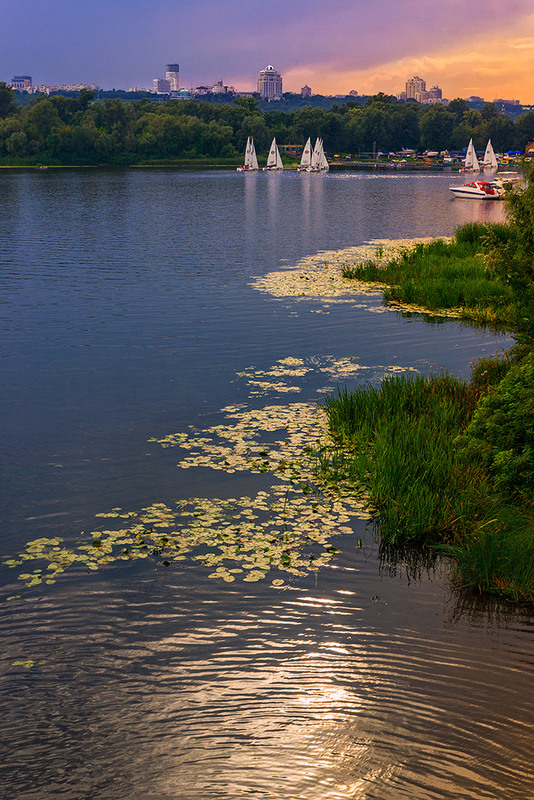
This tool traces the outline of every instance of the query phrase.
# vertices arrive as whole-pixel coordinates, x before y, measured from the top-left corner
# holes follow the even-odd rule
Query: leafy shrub
[[[464,433],[456,440],[463,457],[469,461],[479,463],[492,477],[496,489],[510,496],[522,496],[531,501],[534,497],[534,354],[529,354],[522,363],[511,367],[501,382],[479,401],[470,423]]]

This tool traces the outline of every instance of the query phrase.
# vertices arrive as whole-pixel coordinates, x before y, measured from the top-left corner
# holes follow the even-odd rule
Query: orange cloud
[[[372,94],[380,91],[395,94],[403,90],[406,79],[414,75],[420,75],[427,83],[427,87],[438,84],[449,99],[479,95],[490,101],[496,98],[518,99],[523,103],[534,103],[534,15],[522,21],[521,29],[483,35],[449,48],[412,57],[405,57],[392,61],[387,61],[370,69],[340,70],[333,64],[309,64],[284,71],[284,87],[290,91],[297,91],[307,82],[315,93],[332,94],[343,94],[354,88],[361,94]]]

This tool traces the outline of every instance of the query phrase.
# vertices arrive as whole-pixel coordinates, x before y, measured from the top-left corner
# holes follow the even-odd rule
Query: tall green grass
[[[465,530],[466,520],[483,513],[488,488],[475,468],[470,468],[470,490],[463,493],[460,501],[458,493],[465,480],[456,464],[453,439],[468,423],[476,404],[476,393],[470,385],[449,375],[386,378],[379,387],[368,385],[351,392],[342,389],[336,397],[326,398],[324,405],[335,446],[320,453],[321,474],[331,480],[351,480],[366,488],[379,515],[380,535],[384,541],[396,543],[428,539],[453,538]]]
[[[397,257],[385,263],[376,260],[345,267],[342,275],[347,278],[387,284],[384,294],[385,302],[396,302],[423,307],[431,311],[446,310],[455,310],[465,317],[483,323],[496,325],[507,324],[512,325],[517,312],[510,287],[491,274],[487,266],[487,242],[490,228],[498,238],[506,237],[508,226],[472,223],[458,228],[453,241],[436,240],[426,244],[417,244],[414,248],[405,250]]]
[[[322,449],[317,460],[320,477],[334,483],[351,482],[356,491],[366,491],[375,510],[378,530],[383,545],[390,548],[439,543],[442,550],[455,558],[457,580],[462,586],[505,595],[514,599],[534,599],[534,526],[528,510],[515,505],[497,491],[482,463],[464,458],[455,441],[468,427],[480,397],[489,392],[509,366],[503,358],[501,366],[489,366],[489,359],[470,384],[447,374],[411,377],[399,376],[386,378],[378,387],[369,384],[350,392],[343,388],[322,403],[327,416],[333,444]]]

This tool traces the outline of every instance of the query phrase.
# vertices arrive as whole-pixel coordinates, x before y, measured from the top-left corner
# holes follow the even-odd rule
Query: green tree
[[[0,82],[0,120],[14,113],[17,108],[14,91],[4,82]]]
[[[488,262],[488,268],[512,289],[517,310],[515,323],[522,337],[527,340],[530,346],[534,345],[534,164],[524,163],[524,174],[527,184],[523,187],[515,187],[507,192],[506,200],[509,225],[506,237],[499,229],[490,229],[488,235],[492,247]]]
[[[454,125],[454,116],[442,104],[437,104],[430,106],[422,112],[419,121],[421,147],[436,150],[440,151],[449,149]]]

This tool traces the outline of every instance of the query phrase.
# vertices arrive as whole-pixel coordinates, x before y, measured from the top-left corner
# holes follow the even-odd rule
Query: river
[[[312,175],[159,170],[63,170],[1,172],[0,295],[2,561],[28,555],[22,566],[1,564],[1,630],[2,784],[5,797],[15,800],[230,800],[254,796],[270,800],[459,800],[521,800],[534,795],[531,761],[534,654],[531,611],[460,596],[451,582],[447,565],[382,564],[365,509],[306,496],[306,464],[298,454],[314,437],[315,403],[327,392],[397,372],[447,370],[467,378],[471,360],[508,346],[509,338],[449,321],[384,309],[377,295],[284,292],[288,278],[306,276],[307,266],[334,262],[336,251],[388,240],[450,235],[464,221],[503,219],[503,205],[453,199],[447,187],[460,176],[347,173]],[[295,471],[293,484],[283,477],[286,460]],[[246,539],[261,529],[261,548]]]

